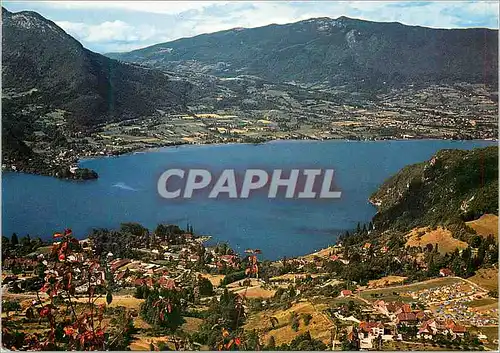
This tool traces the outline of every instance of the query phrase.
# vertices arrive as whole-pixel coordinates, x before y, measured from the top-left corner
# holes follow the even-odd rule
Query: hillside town
[[[265,260],[259,249],[247,249],[244,254],[238,254],[225,244],[211,244],[211,238],[194,234],[190,225],[184,230],[172,225],[159,225],[152,233],[138,224],[124,224],[114,235],[122,235],[123,243],[110,242],[108,231],[95,231],[86,239],[75,241],[69,229],[55,235],[51,245],[36,239],[11,237],[2,239],[3,256],[2,289],[3,311],[2,315],[3,339],[7,348],[28,349],[30,344],[19,342],[19,335],[40,345],[49,323],[43,325],[45,307],[63,314],[64,303],[76,306],[77,318],[80,305],[84,311],[89,293],[104,293],[91,300],[106,307],[103,320],[111,320],[117,309],[130,320],[130,333],[119,348],[136,350],[175,349],[295,349],[297,344],[312,345],[313,349],[383,350],[406,349],[490,349],[498,344],[498,310],[496,293],[471,280],[459,278],[448,268],[441,268],[435,277],[409,281],[408,277],[385,277],[367,285],[338,274],[354,264],[346,251],[353,252],[356,248],[346,246],[341,241],[327,249],[301,257],[272,262]],[[157,294],[178,297],[180,301],[168,302],[167,306],[179,305],[179,322],[175,325],[164,317],[174,314],[175,308],[160,312],[161,319],[148,312],[149,298]],[[392,257],[387,245],[359,243],[358,261],[363,262],[373,256]],[[238,318],[235,322],[217,311],[224,296],[233,296],[232,309]],[[214,315],[222,331],[204,331]],[[66,281],[64,273],[71,273],[71,288]],[[20,322],[29,332],[23,329],[13,336]],[[64,266],[71,266],[70,272],[63,272]],[[491,271],[498,271],[495,263]]]

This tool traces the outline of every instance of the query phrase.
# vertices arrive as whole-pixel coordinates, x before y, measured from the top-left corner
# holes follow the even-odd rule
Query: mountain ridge
[[[333,85],[360,84],[380,86],[386,84],[447,81],[488,82],[495,83],[498,79],[498,30],[482,28],[460,29],[437,29],[418,26],[409,26],[396,22],[377,22],[340,17],[335,19],[321,17],[282,25],[272,24],[255,28],[233,29],[178,39],[125,53],[106,53],[109,57],[128,62],[134,62],[161,69],[177,70],[187,63],[195,62],[200,64],[205,73],[223,77],[241,74],[255,75],[276,82],[294,81],[305,82],[317,82],[328,81]],[[483,64],[477,65],[481,59]]]
[[[314,17],[307,19],[283,24],[275,23],[271,23],[266,25],[254,27],[235,27],[228,29],[212,32],[201,33],[196,35],[182,37],[166,42],[153,44],[128,51],[115,51],[102,53],[103,55],[111,57],[120,55],[121,54],[127,54],[140,51],[149,48],[167,43],[172,43],[183,40],[218,33],[245,30],[275,26],[286,26],[294,24],[305,23],[321,20],[340,21],[338,20],[349,21],[356,21],[370,23],[393,25],[399,25],[407,27],[411,27],[445,31],[456,30],[460,31],[471,30],[482,30],[497,31],[499,30],[487,27],[482,27],[452,28],[430,27],[419,25],[411,25],[396,21],[386,22],[385,21],[381,22],[345,16],[340,16],[336,18],[324,16],[326,17]]]
[[[391,228],[402,230],[409,230],[414,227],[440,224],[453,223],[473,220],[486,213],[498,214],[498,146],[489,146],[468,151],[447,149],[440,150],[427,161],[407,166],[385,181],[370,198],[370,202],[378,207],[378,212],[373,218],[373,224],[380,230]]]
[[[26,91],[35,88],[41,93],[44,102],[54,107],[67,111],[69,120],[81,128],[101,122],[137,117],[154,113],[155,108],[170,108],[177,111],[184,111],[182,93],[188,90],[188,85],[164,74],[126,63],[121,63],[89,50],[53,22],[33,11],[24,11],[13,13],[2,7],[3,50],[2,61],[3,70],[2,75],[4,90]],[[135,97],[132,105],[129,98],[131,95]],[[160,86],[162,90],[154,90]]]
[[[171,75],[132,64],[119,62],[89,50],[53,22],[33,11],[11,12],[2,7],[2,137],[2,164],[14,170],[72,178],[96,178],[96,174],[86,170],[70,173],[70,166],[77,161],[78,153],[89,149],[85,135],[105,123],[146,117],[157,114],[157,109],[178,113],[186,111],[186,97],[191,88],[189,83]]]

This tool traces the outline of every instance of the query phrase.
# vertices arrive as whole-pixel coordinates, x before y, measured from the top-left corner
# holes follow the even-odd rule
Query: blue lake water
[[[12,234],[38,236],[47,239],[55,232],[70,226],[78,237],[85,237],[91,229],[96,227],[113,228],[124,222],[138,222],[152,229],[159,223],[173,223],[185,228],[187,220],[193,225],[195,232],[214,236],[212,242],[226,241],[240,253],[247,248],[261,248],[265,258],[271,259],[305,254],[333,243],[342,232],[356,227],[358,222],[368,222],[377,210],[367,200],[383,181],[406,165],[427,160],[437,151],[444,148],[467,149],[495,144],[495,142],[477,141],[416,140],[412,141],[388,141],[366,142],[338,141],[280,141],[257,145],[239,144],[172,147],[117,157],[83,160],[81,166],[95,169],[99,174],[99,180],[79,182],[59,180],[55,178],[15,173],[4,173],[2,179],[2,234],[8,236]],[[207,168],[215,174],[226,168],[243,171],[249,168],[289,170],[295,168],[335,168],[335,184],[342,193],[341,199],[269,199],[261,193],[246,199],[210,199],[200,196],[189,199],[165,200],[158,195],[157,183],[160,173],[171,168]]]

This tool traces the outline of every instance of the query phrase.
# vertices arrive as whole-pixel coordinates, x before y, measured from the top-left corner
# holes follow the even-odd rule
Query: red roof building
[[[418,320],[415,314],[410,312],[411,313],[407,313],[403,312],[398,314],[396,319],[398,324],[416,324]]]
[[[353,294],[351,290],[342,290],[340,294],[341,297],[347,297],[352,295]]]
[[[442,268],[442,270],[441,268],[439,274],[444,277],[453,276],[454,274],[450,269],[446,268]]]
[[[112,262],[110,268],[112,272],[116,271],[117,269],[126,265],[130,263],[132,261],[129,259],[122,259],[120,260],[116,260]]]

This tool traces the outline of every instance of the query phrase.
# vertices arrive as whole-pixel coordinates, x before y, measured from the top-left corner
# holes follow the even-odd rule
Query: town
[[[3,340],[5,348],[28,349],[66,347],[76,349],[189,350],[193,349],[288,350],[306,349],[355,350],[482,350],[495,349],[498,344],[497,262],[491,257],[491,264],[469,279],[460,278],[448,268],[440,268],[436,276],[414,280],[401,274],[370,280],[352,273],[356,265],[375,260],[381,263],[395,258],[404,268],[420,255],[395,256],[397,249],[375,242],[365,242],[349,247],[349,237],[326,249],[301,257],[268,262],[259,249],[248,249],[240,256],[225,243],[213,243],[209,236],[197,235],[189,223],[185,230],[173,225],[159,225],[153,232],[136,223],[126,223],[117,230],[96,229],[85,239],[76,241],[70,229],[55,234],[52,244],[27,237],[3,237],[2,312]],[[101,329],[101,323],[106,323],[107,336],[114,344],[106,345],[91,333]],[[479,247],[498,252],[491,239]],[[355,234],[368,234],[372,226],[359,227]],[[62,341],[46,333],[59,328]]]

